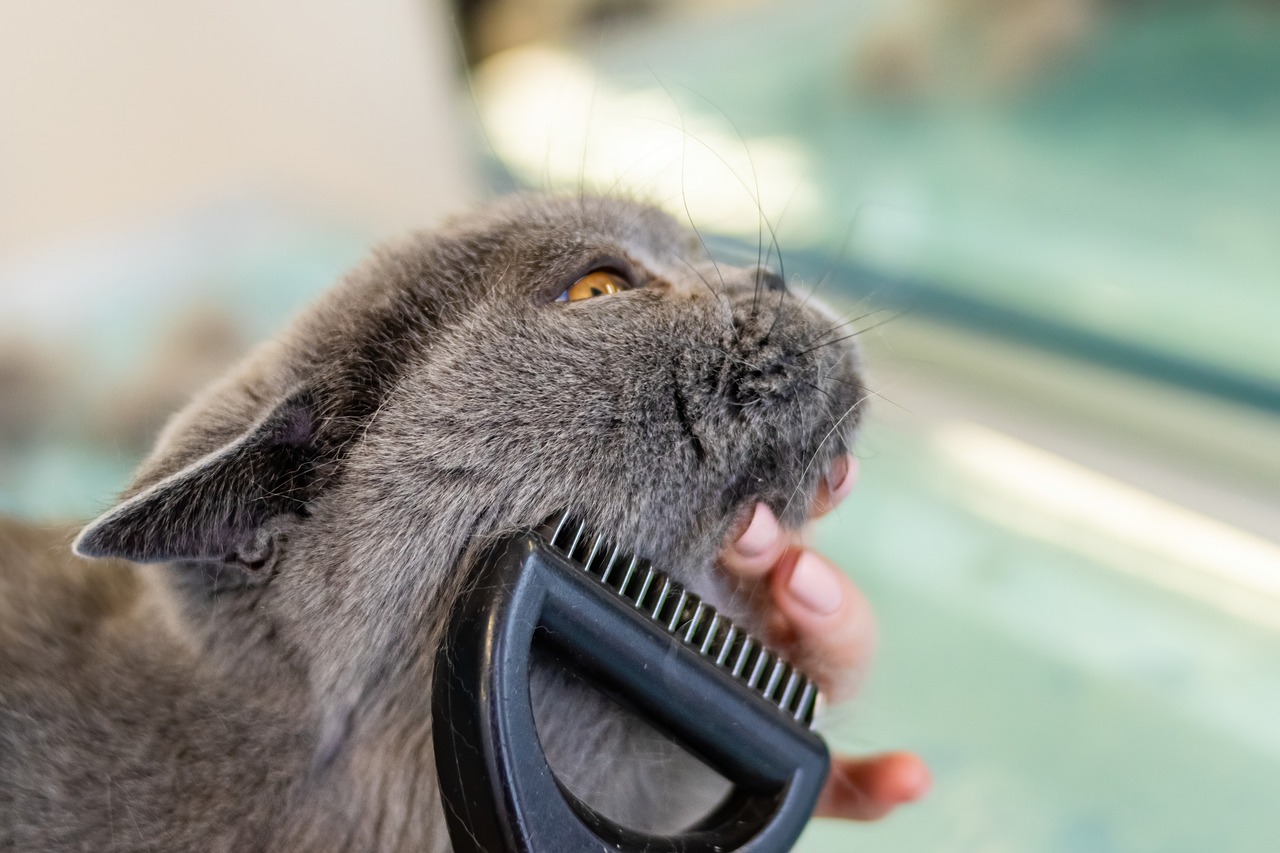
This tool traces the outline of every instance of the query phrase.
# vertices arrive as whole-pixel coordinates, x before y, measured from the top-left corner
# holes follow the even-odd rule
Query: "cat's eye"
[[[599,269],[586,274],[580,278],[564,291],[557,301],[573,302],[600,296],[613,295],[628,289],[629,283],[621,274],[605,269]]]

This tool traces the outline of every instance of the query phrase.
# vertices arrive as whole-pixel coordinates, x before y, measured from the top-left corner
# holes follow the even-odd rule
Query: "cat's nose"
[[[758,267],[754,275],[754,281],[758,283],[760,288],[766,292],[779,293],[786,292],[787,288],[785,280],[777,273],[765,267]]]

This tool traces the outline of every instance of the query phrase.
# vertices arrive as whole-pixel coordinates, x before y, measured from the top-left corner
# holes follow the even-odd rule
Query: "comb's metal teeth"
[[[571,512],[567,509],[562,515],[558,521],[555,530],[550,539],[550,544],[555,547],[560,547],[560,537],[571,517]]]
[[[782,710],[787,710],[796,690],[801,678],[800,672],[793,668],[784,688],[783,692],[777,703]]]
[[[809,721],[809,726],[810,730],[815,730],[820,717],[823,715],[825,707],[825,699],[821,691],[815,688],[815,696],[813,702],[813,707]]]
[[[719,613],[713,610],[713,615],[702,643],[699,652],[702,656],[707,656],[715,638],[715,634],[720,622],[720,617]],[[701,609],[701,603],[698,608]],[[695,622],[697,617],[695,613]]]
[[[691,643],[706,607],[703,602],[699,600],[696,606],[690,622],[683,639],[686,644]]]
[[[714,649],[716,665],[725,669],[732,656],[731,674],[798,722],[815,728],[824,699],[815,682],[747,634],[740,631],[732,620],[721,616],[717,610],[636,555],[629,557],[622,552],[620,544],[611,546],[603,535],[590,536],[585,522],[576,523],[568,510],[557,518],[548,543],[606,584],[622,560],[627,565],[616,591],[638,609],[649,612],[652,619],[689,645],[708,658]],[[663,581],[651,609],[644,604],[658,577]],[[679,596],[668,618],[661,616],[674,591],[679,590]],[[634,579],[641,570],[644,576],[634,596],[626,594]],[[709,613],[710,618],[700,639],[698,633]],[[689,622],[682,627],[681,623],[690,609]],[[586,558],[574,559],[580,548]],[[598,560],[600,564],[598,573],[592,571]]]
[[[779,683],[786,666],[786,662],[779,657],[775,663],[764,688],[763,694],[766,699],[771,699],[773,694]]]
[[[737,628],[730,622],[722,645],[716,659],[717,666],[724,666],[730,653],[733,643],[736,638]]]
[[[652,566],[649,566],[639,591],[634,600],[635,606],[639,608],[643,606],[642,603],[648,592],[656,573]]]
[[[667,624],[668,631],[675,633],[680,620],[683,616],[684,610],[689,598],[689,593],[682,589],[672,614]]]
[[[586,521],[579,523],[579,524],[571,543],[564,553],[571,558],[579,543],[584,533],[586,526]]]
[[[748,636],[744,636],[744,641],[739,655],[732,670],[732,675],[736,678],[741,676],[753,644],[752,639]]]
[[[600,575],[601,581],[607,583],[616,562],[620,553],[620,545],[615,545],[607,562]]]
[[[630,561],[622,581],[618,589],[619,593],[625,596],[626,590],[634,575],[638,566],[639,557],[633,556]]]
[[[597,536],[594,540],[593,544],[586,559],[583,563],[583,570],[590,572],[592,564],[600,548],[604,543],[604,536]]]
[[[815,684],[811,681],[806,681],[805,685],[793,716],[794,720],[801,721],[808,719],[812,721],[813,717],[808,716],[816,693],[816,689]]]
[[[651,619],[657,620],[662,609],[671,590],[672,583],[669,577],[665,577],[657,600],[651,614]]]
[[[755,689],[766,665],[769,654],[762,644],[757,655],[750,677],[748,679],[748,686]]]

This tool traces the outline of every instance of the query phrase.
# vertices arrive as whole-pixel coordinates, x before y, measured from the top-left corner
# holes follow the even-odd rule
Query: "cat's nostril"
[[[774,271],[762,267],[757,269],[756,276],[758,282],[761,288],[768,292],[778,293],[787,291],[787,287],[783,278]]]

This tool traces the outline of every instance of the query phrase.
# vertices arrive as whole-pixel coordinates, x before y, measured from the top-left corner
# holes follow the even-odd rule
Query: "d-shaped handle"
[[[600,853],[622,851],[698,853],[760,853],[789,850],[808,820],[828,772],[829,758],[824,742],[628,606],[604,586],[529,534],[505,541],[481,554],[473,582],[455,605],[436,664],[433,699],[433,736],[444,807],[454,848],[459,853]],[[529,662],[536,632],[574,666],[669,732],[735,785],[723,804],[693,829],[671,836],[656,836],[628,829],[593,811],[558,784],[543,754],[534,721],[529,684]]]

